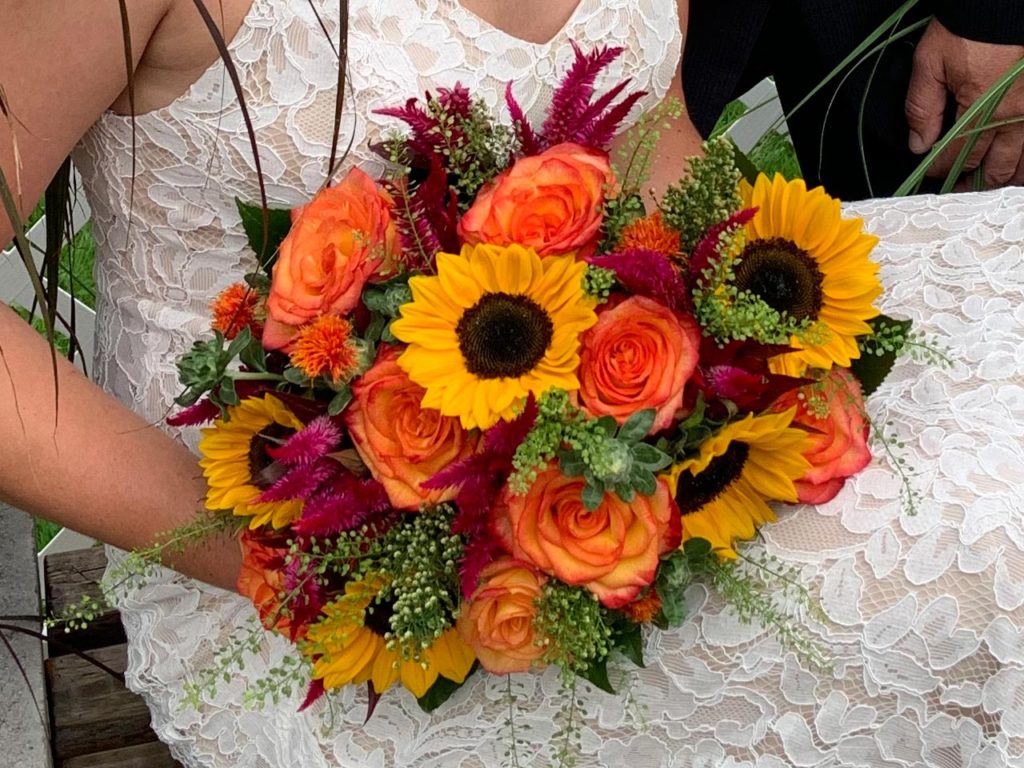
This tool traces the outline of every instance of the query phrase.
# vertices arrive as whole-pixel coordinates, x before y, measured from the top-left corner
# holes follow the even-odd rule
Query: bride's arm
[[[123,548],[143,547],[153,541],[156,536],[190,521],[202,506],[205,488],[196,460],[189,450],[100,390],[64,360],[58,359],[57,397],[48,343],[8,308],[0,304],[0,498],[28,512]],[[236,583],[240,562],[238,548],[225,540],[211,541],[175,557],[174,567],[202,580],[229,588]]]
[[[200,507],[204,489],[194,456],[159,430],[144,422],[60,360],[58,373],[59,395],[57,400],[49,346],[9,309],[0,304],[0,497],[24,510],[125,548],[147,545],[159,533],[188,522]],[[126,74],[117,0],[0,0],[0,82],[9,118],[0,113],[0,167],[14,190],[22,214],[31,209],[57,168],[80,137],[125,88]],[[174,565],[194,576],[226,587],[234,584],[240,563],[237,548],[223,542],[182,556]],[[136,64],[171,0],[129,0],[128,4]],[[7,244],[14,230],[0,206],[0,245]]]
[[[659,199],[669,184],[676,182],[686,172],[685,158],[702,153],[701,148],[702,139],[685,110],[685,100],[682,83],[682,71],[680,66],[677,71],[665,99],[674,99],[684,106],[683,114],[679,118],[668,121],[668,127],[661,127],[661,134],[654,162],[648,180],[648,187],[653,190],[655,198]],[[684,47],[686,36],[689,0],[678,0],[679,17]],[[620,137],[612,147],[613,157],[619,143],[626,137]]]

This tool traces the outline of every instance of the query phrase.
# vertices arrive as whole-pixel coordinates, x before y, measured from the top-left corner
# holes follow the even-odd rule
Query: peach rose
[[[323,314],[344,315],[356,306],[366,281],[376,272],[388,273],[393,270],[399,248],[397,230],[390,211],[391,199],[367,174],[353,168],[338,185],[323,190],[306,206],[293,212],[293,223],[289,233],[282,243],[273,271],[271,289],[267,305],[269,315],[262,342],[269,349],[280,349],[288,345],[301,325]]]
[[[802,454],[813,466],[795,485],[800,503],[819,504],[830,500],[836,496],[847,478],[863,469],[872,459],[867,443],[869,428],[865,415],[865,408],[859,383],[847,369],[833,367],[820,382],[783,394],[773,406],[773,410],[782,411],[797,406],[797,411],[792,425],[805,427],[809,433],[810,447]],[[827,414],[819,417],[817,403],[827,406]]]
[[[582,501],[583,479],[564,476],[556,465],[552,465],[537,478],[527,494],[517,497],[506,492],[495,507],[495,528],[512,555],[529,563],[569,584],[583,586],[595,594],[608,608],[619,608],[631,601],[654,579],[660,556],[678,546],[681,534],[680,515],[665,480],[659,478],[655,493],[649,497],[637,494],[631,503],[624,502],[614,493],[606,494],[600,506],[594,511],[587,510]]]
[[[398,364],[399,348],[384,346],[373,366],[353,384],[353,400],[346,412],[346,421],[357,451],[376,479],[383,485],[393,506],[397,509],[417,510],[422,504],[434,504],[453,499],[456,489],[427,490],[420,487],[422,483],[453,462],[466,458],[476,452],[480,438],[479,433],[472,433],[462,427],[458,418],[442,416],[436,409],[424,409],[421,405],[425,390],[411,381]]]
[[[651,432],[658,432],[670,425],[676,412],[682,405],[683,389],[697,367],[701,333],[694,319],[674,312],[650,298],[634,296],[600,312],[597,324],[583,335],[579,373],[580,385],[579,396],[585,409],[594,416],[612,415],[620,425],[638,410],[653,408],[657,413]]]
[[[481,243],[507,246],[515,243],[535,249],[541,256],[567,254],[579,250],[584,256],[595,248],[603,216],[606,190],[614,184],[614,178],[607,154],[571,143],[562,143],[538,155],[523,158],[483,188],[459,224],[459,236],[469,245]]]
[[[236,589],[240,594],[250,599],[257,610],[264,626],[288,635],[291,628],[290,616],[281,612],[280,598],[283,592],[284,578],[283,567],[287,549],[278,549],[259,542],[250,532],[245,531],[239,539],[243,558]]]
[[[527,564],[506,557],[493,561],[480,572],[480,584],[467,603],[463,605],[457,621],[457,628],[461,638],[473,651],[484,668],[495,675],[528,671],[546,650],[535,634],[534,621],[537,601],[546,578]]]

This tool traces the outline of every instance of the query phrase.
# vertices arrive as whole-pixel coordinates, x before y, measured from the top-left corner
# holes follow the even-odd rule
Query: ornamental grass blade
[[[778,129],[784,120],[793,115],[804,106],[842,71],[852,63],[856,62],[880,38],[892,29],[906,13],[918,4],[919,0],[907,0],[899,7],[838,64],[802,99],[786,114],[776,120],[770,127],[769,131]],[[903,34],[909,34],[908,30]]]

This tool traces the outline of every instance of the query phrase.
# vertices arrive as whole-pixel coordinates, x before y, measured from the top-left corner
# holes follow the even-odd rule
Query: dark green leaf
[[[641,625],[627,620],[623,620],[616,623],[613,627],[613,635],[612,639],[615,647],[627,658],[639,667],[644,667],[643,648],[643,638]]]
[[[426,712],[432,712],[449,699],[453,693],[461,687],[462,683],[457,683],[439,675],[436,681],[427,691],[423,696],[417,699],[419,706]],[[476,665],[474,662],[474,670]]]
[[[392,322],[387,322],[381,334],[381,340],[386,343],[398,343],[399,339],[393,335],[391,328]]]
[[[578,451],[563,451],[558,454],[561,473],[569,477],[583,476],[586,470],[586,465]]]
[[[653,426],[656,415],[655,409],[645,409],[632,414],[622,426],[618,429],[618,437],[625,442],[630,443],[634,443],[643,439],[650,431]]]
[[[614,436],[618,426],[616,420],[610,416],[604,416],[597,421],[597,426],[599,427],[610,437]]]
[[[730,140],[733,145],[734,157],[736,167],[747,181],[752,184],[756,181],[759,171],[755,165],[746,154],[742,152],[736,144]]]
[[[592,662],[587,668],[579,673],[580,677],[588,681],[598,688],[608,693],[612,694],[616,693],[609,679],[607,667],[607,656],[597,661]]]
[[[631,479],[632,487],[640,494],[644,496],[652,496],[657,490],[657,482],[653,473],[648,470],[641,467],[634,466],[631,475]]]
[[[584,488],[582,494],[582,500],[586,508],[591,511],[596,510],[600,505],[604,496],[604,491],[602,487],[588,483]]]
[[[269,293],[271,286],[271,280],[269,276],[261,272],[255,272],[251,273],[247,273],[244,277],[246,284],[259,293]]]
[[[240,404],[240,399],[235,388],[235,380],[229,377],[225,377],[222,381],[218,389],[218,399],[226,405],[232,406]]]
[[[252,370],[263,372],[267,371],[266,352],[260,340],[254,338],[249,345],[242,350],[239,357],[243,364]]]
[[[232,360],[242,352],[253,340],[252,334],[249,327],[247,326],[240,331],[230,343],[226,352],[228,361]]]
[[[284,368],[283,375],[287,382],[300,386],[306,386],[309,382],[309,378],[299,368],[293,367]]]
[[[712,553],[712,545],[708,540],[701,538],[692,538],[683,543],[683,551],[686,556],[691,562],[695,562],[704,560]]]
[[[336,416],[342,412],[349,404],[353,398],[353,394],[351,388],[346,386],[336,394],[329,404],[327,412],[329,416]]]
[[[247,204],[236,198],[236,203],[249,244],[257,256],[261,269],[269,275],[281,243],[287,235],[291,227],[291,212],[286,209],[267,209],[267,230],[264,226],[264,212],[260,206]]]
[[[667,467],[671,462],[671,457],[667,454],[652,446],[646,443],[637,443],[632,449],[632,455],[635,463],[639,464],[651,471],[656,471]]]
[[[380,314],[374,313],[368,326],[363,336],[366,341],[371,343],[375,343],[381,339],[388,322],[387,318]]]
[[[635,499],[636,492],[633,486],[629,483],[617,483],[615,486],[615,492],[623,502],[630,503]]]
[[[853,360],[850,368],[851,372],[861,384],[862,392],[865,397],[873,393],[885,379],[893,367],[897,356],[897,352],[886,352],[880,356],[872,354],[863,354],[857,359]],[[897,326],[902,327],[904,334],[908,333],[912,324],[911,320],[896,320],[881,314],[868,322],[874,330],[884,326],[892,327]]]
[[[691,582],[692,578],[686,556],[681,552],[677,551],[660,563],[655,582],[655,588],[662,602],[662,613],[666,623],[670,626],[678,626],[686,619],[686,613],[685,592]]]

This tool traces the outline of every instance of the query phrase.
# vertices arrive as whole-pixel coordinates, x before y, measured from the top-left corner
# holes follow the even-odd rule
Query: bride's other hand
[[[659,142],[648,180],[648,187],[655,200],[659,200],[669,185],[678,181],[687,171],[686,158],[697,155],[702,155],[702,138],[685,110],[686,103],[682,83],[682,70],[679,66],[665,99],[675,99],[684,106],[684,112],[677,118],[667,121],[667,126],[661,126]],[[689,0],[678,0],[679,17],[684,47],[688,18]],[[612,146],[612,157],[625,139],[625,135],[621,135]]]

